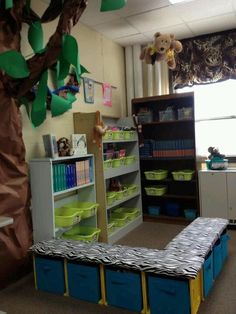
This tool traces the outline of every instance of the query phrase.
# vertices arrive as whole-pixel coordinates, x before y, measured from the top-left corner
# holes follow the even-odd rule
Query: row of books
[[[53,186],[54,192],[62,191],[76,186],[79,186],[92,182],[92,166],[90,165],[90,161],[91,160],[87,159],[86,160],[78,161],[74,163],[63,163],[53,164]]]

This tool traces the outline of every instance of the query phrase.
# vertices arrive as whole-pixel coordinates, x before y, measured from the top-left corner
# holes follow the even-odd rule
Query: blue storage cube
[[[212,287],[214,282],[213,271],[213,255],[211,251],[206,258],[203,266],[203,291],[204,297],[207,297]]]
[[[107,303],[112,306],[124,308],[133,311],[141,312],[142,308],[142,301],[141,278],[141,274],[136,272],[123,270],[124,269],[107,268],[105,269],[106,279],[106,287]]]
[[[71,262],[67,262],[68,278],[68,283],[69,295],[75,298],[84,300],[92,302],[98,303],[101,298],[100,283],[100,274],[98,265],[86,264]]]
[[[223,264],[228,256],[228,242],[230,238],[226,231],[223,233],[222,234],[220,238],[221,240],[222,258],[222,262]]]
[[[222,250],[221,241],[222,240],[218,239],[213,248],[213,269],[214,279],[218,276],[222,268],[223,263],[222,262]]]
[[[48,292],[52,292],[57,294],[61,294],[63,295],[65,291],[64,272],[64,261],[62,260],[49,258],[45,257],[41,257],[37,256],[36,258],[35,256],[35,267],[37,282],[37,288],[40,290]]]
[[[189,284],[188,280],[184,280],[160,277],[152,275],[148,275],[148,291],[150,310],[151,314],[190,314],[190,295]]]
[[[167,202],[165,206],[166,208],[166,213],[168,216],[172,216],[175,217],[180,216],[180,205],[179,203],[171,202]]]

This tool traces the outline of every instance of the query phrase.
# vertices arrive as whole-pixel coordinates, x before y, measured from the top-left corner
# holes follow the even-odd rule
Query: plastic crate
[[[136,156],[126,156],[125,159],[125,165],[129,165],[133,164],[136,160]]]
[[[215,157],[211,160],[205,160],[206,164],[208,170],[224,170],[228,168],[228,159],[224,159],[216,157]]]
[[[210,291],[213,286],[214,281],[213,274],[213,255],[211,251],[207,256],[206,255],[205,261],[203,265],[203,291],[204,297],[207,297]]]
[[[222,250],[221,239],[218,239],[213,248],[213,271],[214,279],[216,279],[220,273],[223,265],[222,254]]]
[[[114,222],[109,222],[107,226],[108,235],[109,234],[110,234],[114,232],[115,231],[115,227],[116,227]]]
[[[146,179],[149,180],[162,180],[166,178],[167,178],[168,172],[169,171],[165,170],[159,169],[160,170],[146,171],[144,172],[145,176]]]
[[[129,220],[133,220],[134,219],[140,215],[140,210],[137,208],[131,208],[123,207],[119,207],[114,210],[114,213],[123,213],[127,215],[127,219]]]
[[[69,230],[65,232],[62,234],[62,238],[67,239],[77,240],[81,241],[90,242],[96,242],[98,239],[99,235],[101,231],[99,228],[90,227],[86,226],[76,226],[74,227],[73,227]]]
[[[75,208],[72,208],[63,207],[59,208],[56,208],[55,211],[55,225],[58,227],[69,227],[75,224],[80,222],[81,218],[81,211]]]
[[[116,223],[115,224],[115,226],[118,227],[123,227],[128,221],[128,217],[126,213],[117,213],[113,212],[112,211],[111,216],[110,222]]]
[[[62,207],[70,208],[78,211],[80,214],[81,219],[89,218],[90,217],[96,215],[99,204],[92,202],[80,202],[76,201],[65,205]]]
[[[111,160],[106,160],[103,162],[104,166],[104,169],[108,169],[112,167],[112,160],[110,159]]]
[[[184,107],[179,109],[178,108],[177,114],[178,112],[178,120],[189,120],[193,119],[193,108],[191,107]]]
[[[230,238],[228,234],[227,235],[227,231],[224,231],[221,235],[220,237],[221,241],[222,257],[222,262],[223,264],[228,256],[228,242]]]
[[[152,196],[161,196],[165,194],[167,190],[167,186],[161,185],[152,185],[154,186],[145,187],[146,194]]]
[[[159,216],[160,214],[161,207],[159,206],[148,206],[148,214],[154,216]]]
[[[125,194],[123,190],[119,191],[114,192],[116,196],[116,200],[120,200],[124,198],[124,194]]]
[[[162,121],[170,121],[175,120],[175,114],[173,109],[171,108],[167,108],[167,109],[163,111],[159,111],[159,120]]]
[[[181,171],[174,171],[172,172],[173,178],[176,181],[191,181],[195,172],[196,171],[190,170],[183,170]]]
[[[135,136],[136,132],[134,131],[124,131],[124,139],[126,140],[130,140],[135,138]]]
[[[138,185],[132,184],[128,185],[124,185],[124,186],[127,190],[128,191],[128,195],[131,195],[137,192],[138,190]]]
[[[180,204],[175,202],[167,202],[165,205],[166,214],[169,216],[171,216],[175,217],[180,216]]]
[[[111,130],[107,130],[105,134],[103,136],[103,140],[109,140],[113,139],[113,132]]]
[[[153,121],[153,115],[151,111],[147,111],[147,112],[138,113],[137,115],[138,119],[138,122],[139,124],[150,123]]]
[[[115,140],[123,140],[124,138],[124,131],[118,130],[120,131],[112,131],[112,139]]]
[[[113,168],[117,168],[121,166],[122,164],[123,157],[121,158],[117,158],[112,160],[112,166]]]
[[[196,218],[197,214],[197,210],[195,209],[185,209],[184,211],[184,215],[186,219],[190,220],[194,220]]]
[[[113,204],[114,201],[116,201],[116,193],[114,192],[107,192],[106,195],[107,204],[108,206]]]

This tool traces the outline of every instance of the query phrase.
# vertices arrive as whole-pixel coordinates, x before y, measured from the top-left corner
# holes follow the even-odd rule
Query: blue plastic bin
[[[107,303],[112,306],[124,308],[133,311],[141,312],[143,306],[142,305],[141,279],[140,273],[121,269],[105,268],[106,283],[106,287]]]
[[[197,213],[196,209],[185,209],[184,212],[185,218],[189,220],[194,220],[196,217]]]
[[[148,275],[148,291],[150,310],[150,314],[190,314],[190,308],[189,285],[188,280],[184,280],[160,277],[152,275]]]
[[[213,270],[214,280],[219,275],[223,265],[222,260],[222,248],[221,241],[222,240],[218,239],[213,248]]]
[[[50,258],[42,257],[37,257],[39,256],[35,257],[35,269],[36,273],[37,285],[38,290],[55,293],[55,294],[59,294],[63,295],[65,291],[64,274],[64,261]]]
[[[84,264],[73,262],[68,262],[67,266],[68,274],[68,281],[69,295],[75,298],[85,300],[91,302],[97,303],[101,300],[100,282],[100,277],[99,266],[95,265]]]
[[[213,267],[213,255],[211,251],[206,257],[205,260],[203,267],[203,293],[205,298],[207,297],[212,287],[214,282]]]
[[[175,217],[180,216],[180,207],[179,203],[171,202],[167,202],[165,206],[166,210],[166,214],[169,216],[173,216]]]
[[[221,247],[222,251],[221,252],[222,258],[222,262],[223,264],[228,256],[228,242],[230,238],[228,234],[227,235],[227,231],[226,231],[224,232],[223,232],[220,238],[221,240]]]
[[[158,216],[160,215],[160,208],[161,210],[160,206],[148,206],[148,213],[149,215]]]

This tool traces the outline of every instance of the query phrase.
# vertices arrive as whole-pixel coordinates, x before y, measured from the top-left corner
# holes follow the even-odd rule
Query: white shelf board
[[[137,161],[135,163],[127,166],[122,166],[115,168],[109,168],[104,171],[104,175],[105,179],[109,179],[118,176],[130,173],[137,171],[139,171],[139,165]]]
[[[135,139],[125,140],[124,139],[118,140],[106,139],[108,140],[103,140],[103,144],[106,143],[122,143],[133,142],[137,142],[138,139],[136,137]]]
[[[76,159],[80,159],[84,158],[91,157],[94,155],[92,154],[88,154],[84,155],[79,155],[65,156],[53,158],[46,157],[42,158],[36,158],[31,160],[30,162],[46,162],[50,161],[53,162],[57,162],[67,160]]]
[[[130,222],[123,227],[114,231],[113,233],[108,236],[108,242],[109,244],[113,244],[120,239],[126,235],[135,228],[142,224],[143,220],[141,215],[134,220]]]
[[[56,196],[64,194],[70,192],[85,188],[90,186],[94,185],[94,182],[90,182],[90,183],[79,186],[76,186],[72,188],[60,191],[54,192],[53,195]]]
[[[140,192],[136,192],[138,193],[135,193],[127,197],[123,198],[120,200],[116,201],[110,205],[108,207],[107,205],[107,210],[108,210],[127,201],[134,198],[135,197],[139,196],[140,194]]]
[[[14,219],[13,221],[13,218],[10,217],[0,216],[0,227],[4,227],[13,223]]]

